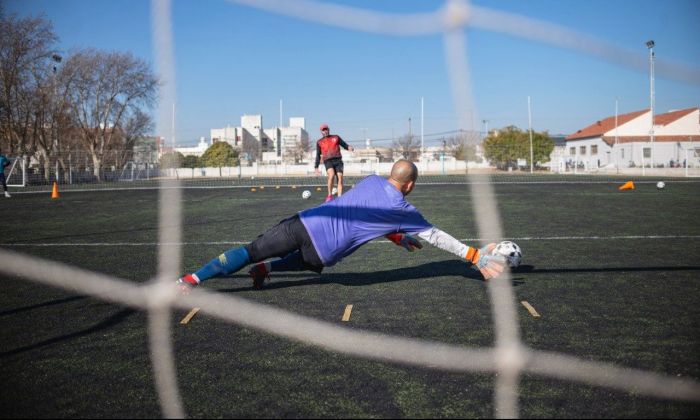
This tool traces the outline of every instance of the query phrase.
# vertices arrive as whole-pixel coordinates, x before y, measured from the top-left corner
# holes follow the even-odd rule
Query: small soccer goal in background
[[[24,159],[20,157],[16,158],[11,158],[12,162],[9,167],[10,169],[5,171],[6,178],[6,182],[9,187],[25,187],[27,177],[25,163]]]

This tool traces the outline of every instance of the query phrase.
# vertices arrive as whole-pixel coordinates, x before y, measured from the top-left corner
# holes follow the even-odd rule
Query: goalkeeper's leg
[[[310,270],[320,273],[323,268],[323,264],[300,218],[296,215],[282,222],[276,227],[272,229],[278,231],[276,236],[266,234],[260,237],[250,244],[247,248],[251,256],[251,261],[264,261],[272,257],[283,257],[279,259],[258,264],[252,267],[249,274],[253,280],[253,287],[257,289],[262,288],[271,271],[293,271]]]
[[[212,260],[197,271],[194,274],[200,283],[211,278],[223,275],[228,275],[236,272],[242,268],[250,262],[250,257],[245,247],[241,247],[228,250]]]
[[[304,261],[312,262],[307,266],[316,267],[322,267],[321,261],[303,224],[297,215],[284,220],[261,235],[252,242],[246,246],[228,250],[202,267],[193,274],[187,274],[178,280],[178,285],[192,287],[211,278],[235,273],[248,264],[263,261],[272,257],[286,257],[296,251],[301,255],[302,265],[308,264]],[[293,267],[297,262],[293,256],[287,262],[288,267]],[[266,270],[265,277],[270,270]]]
[[[185,275],[177,280],[176,284],[182,294],[188,294],[191,289],[197,286],[202,282],[217,276],[230,274],[239,270],[250,262],[250,257],[244,246],[239,248],[231,249],[223,253],[209,262],[194,273]]]
[[[285,271],[303,271],[308,270],[320,273],[323,267],[315,266],[304,261],[301,251],[295,251],[282,258],[268,261],[257,264],[255,266],[264,266],[267,273]]]
[[[320,273],[324,267],[306,262],[301,251],[297,250],[280,259],[273,260],[259,263],[254,265],[249,272],[253,282],[254,289],[261,289],[264,285],[265,281],[268,279],[271,272],[287,271],[301,271],[308,270]]]

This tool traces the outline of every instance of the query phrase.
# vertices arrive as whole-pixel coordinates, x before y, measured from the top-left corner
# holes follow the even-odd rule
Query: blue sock
[[[250,262],[250,259],[248,253],[244,247],[239,247],[225,252],[218,257],[213,259],[207,264],[201,268],[195,273],[201,282],[217,276],[231,274],[239,270]]]
[[[305,269],[303,265],[303,261],[301,253],[302,252],[296,251],[280,259],[276,260],[270,262],[270,271],[301,271]]]

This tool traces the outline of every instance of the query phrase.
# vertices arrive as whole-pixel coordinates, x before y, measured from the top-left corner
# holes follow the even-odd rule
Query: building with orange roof
[[[667,167],[683,165],[684,161],[693,166],[700,166],[700,109],[698,107],[672,111],[654,116],[653,141],[652,136],[651,113],[649,109],[604,118],[566,137],[566,148],[563,155],[564,163],[559,162],[559,167],[593,170],[605,167],[625,168],[630,167]]]

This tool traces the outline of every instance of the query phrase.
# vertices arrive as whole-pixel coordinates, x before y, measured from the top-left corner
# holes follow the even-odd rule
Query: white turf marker
[[[350,304],[346,306],[343,317],[342,316],[342,321],[347,322],[349,321],[353,306],[354,305]]]
[[[540,317],[540,315],[535,309],[535,308],[526,301],[521,301],[521,302],[530,313],[533,317]]]
[[[180,321],[180,324],[187,324],[194,316],[200,309],[201,308],[195,307]]]

